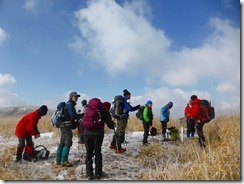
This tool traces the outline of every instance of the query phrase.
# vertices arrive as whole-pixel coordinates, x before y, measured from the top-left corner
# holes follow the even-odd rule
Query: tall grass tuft
[[[143,180],[240,180],[240,116],[235,114],[230,116],[222,116],[217,118],[204,126],[204,130],[207,146],[205,149],[200,148],[197,137],[188,139],[179,145],[164,146],[159,144],[154,144],[147,147],[142,147],[138,157],[139,161],[143,167],[147,167],[153,171],[150,172],[138,174],[138,179]]]

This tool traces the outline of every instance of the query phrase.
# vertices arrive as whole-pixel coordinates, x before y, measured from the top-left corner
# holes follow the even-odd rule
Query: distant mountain
[[[16,107],[6,107],[0,108],[0,115],[14,116],[15,115],[24,115],[35,110],[39,108],[39,106],[20,106]]]

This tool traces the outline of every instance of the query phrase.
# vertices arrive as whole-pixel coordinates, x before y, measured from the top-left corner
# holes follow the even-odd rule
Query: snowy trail
[[[32,163],[24,161],[19,164],[13,162],[9,163],[9,167],[13,167],[13,169],[20,169],[27,168],[33,172],[33,175],[25,176],[21,176],[21,177],[33,180],[87,180],[85,172],[85,153],[86,155],[85,145],[78,144],[78,139],[75,135],[73,138],[73,144],[71,148],[69,156],[69,160],[75,165],[71,168],[64,168],[60,166],[55,165],[56,154],[56,150],[59,143],[59,137],[55,136],[53,132],[41,134],[41,137],[37,139],[33,139],[35,145],[43,145],[50,151],[49,160],[42,160]],[[101,179],[106,180],[136,180],[138,175],[146,170],[139,165],[138,160],[138,155],[142,145],[143,132],[126,133],[126,141],[128,142],[126,145],[122,144],[122,147],[125,147],[127,149],[126,153],[118,154],[115,153],[115,150],[110,149],[109,145],[112,139],[113,133],[112,131],[105,134],[103,143],[102,147],[103,161],[103,171],[107,173],[108,177]],[[16,145],[17,147],[18,141],[16,137],[10,138],[7,140],[1,137],[0,138],[0,146],[5,146],[10,147],[14,150]],[[153,141],[157,141],[157,136],[153,138],[149,135],[148,141],[152,143]],[[15,154],[11,158],[15,159]]]

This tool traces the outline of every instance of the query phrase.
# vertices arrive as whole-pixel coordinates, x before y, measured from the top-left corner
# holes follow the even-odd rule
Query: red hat
[[[111,103],[109,102],[103,102],[103,105],[109,110],[111,106]]]

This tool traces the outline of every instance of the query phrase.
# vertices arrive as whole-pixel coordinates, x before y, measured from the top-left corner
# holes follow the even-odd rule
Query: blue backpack
[[[61,127],[62,122],[66,121],[65,120],[65,116],[64,111],[66,104],[65,102],[60,102],[57,107],[57,109],[53,114],[51,118],[51,124],[56,127],[59,128]]]

